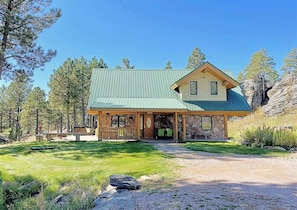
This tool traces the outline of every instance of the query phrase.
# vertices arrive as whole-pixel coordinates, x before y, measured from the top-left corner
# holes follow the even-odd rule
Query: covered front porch
[[[98,115],[96,134],[98,136],[98,140],[107,139],[135,139],[139,140],[144,139],[160,139],[179,140],[179,134],[181,130],[178,126],[178,119],[179,113],[175,112],[126,112],[104,111],[99,111],[97,115]]]
[[[181,140],[210,139],[228,139],[227,124],[228,115],[221,113],[215,113],[199,112],[195,113],[185,112],[163,112],[143,111],[135,112],[103,111],[97,111],[96,114],[98,116],[97,121],[96,135],[98,140],[115,139],[113,140],[129,139],[133,139],[137,140],[148,139],[154,140],[158,139],[167,140],[172,140],[176,141]]]

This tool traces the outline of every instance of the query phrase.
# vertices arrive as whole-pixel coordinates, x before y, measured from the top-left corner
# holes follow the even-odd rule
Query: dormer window
[[[197,81],[190,81],[190,95],[198,95],[198,86]]]
[[[211,91],[211,95],[218,95],[218,82],[216,81],[211,81],[210,86]]]

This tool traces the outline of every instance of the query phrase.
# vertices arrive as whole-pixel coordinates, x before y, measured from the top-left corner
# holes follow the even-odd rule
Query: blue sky
[[[142,69],[163,69],[169,59],[173,68],[181,69],[185,68],[188,58],[195,47],[199,47],[206,56],[206,60],[222,70],[231,70],[235,76],[248,65],[252,54],[263,48],[267,50],[268,54],[274,57],[277,71],[283,64],[283,59],[292,49],[297,47],[297,0],[291,0],[202,0],[82,0],[52,0],[52,7],[61,8],[63,15],[51,28],[47,29],[39,36],[38,43],[45,49],[57,49],[58,55],[46,64],[43,71],[36,70],[34,78],[36,85],[48,91],[47,84],[54,69],[58,69],[67,58],[78,58],[82,56],[89,60],[93,57],[103,58],[110,68],[121,64],[122,58],[130,59],[130,64]]]

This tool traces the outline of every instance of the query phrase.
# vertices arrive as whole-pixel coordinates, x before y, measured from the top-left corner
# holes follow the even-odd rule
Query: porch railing
[[[103,139],[133,139],[137,138],[136,129],[136,127],[122,128],[113,128],[107,127],[109,128],[102,128],[102,135]]]

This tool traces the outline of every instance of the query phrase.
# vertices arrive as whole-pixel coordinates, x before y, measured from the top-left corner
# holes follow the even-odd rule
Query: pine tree
[[[49,101],[50,103],[48,107],[55,107],[55,110],[48,110],[48,112],[53,111],[60,120],[61,122],[61,117],[66,120],[66,127],[68,133],[70,130],[70,124],[74,126],[81,125],[85,126],[86,124],[85,117],[86,119],[86,108],[89,97],[90,80],[92,71],[95,68],[106,68],[108,67],[102,58],[99,60],[94,56],[89,63],[83,56],[79,59],[67,59],[51,76],[49,85],[50,89],[49,96]],[[70,114],[73,117],[70,120]],[[54,121],[49,118],[48,117],[49,121]]]
[[[205,54],[203,54],[203,52],[197,47],[196,46],[194,50],[193,50],[191,55],[189,56],[188,61],[186,68],[187,69],[194,69],[198,68],[205,63]]]
[[[7,121],[8,123],[7,116],[8,118],[7,114],[8,112],[7,110],[7,106],[5,102],[5,98],[8,98],[6,97],[5,97],[7,86],[6,88],[3,84],[0,88],[0,132],[1,134],[4,130],[4,129],[8,127]]]
[[[293,48],[289,54],[284,58],[284,63],[281,69],[282,70],[283,70],[285,75],[288,74],[292,73],[297,74],[297,52],[296,48]]]
[[[260,76],[264,77],[265,80],[269,80],[270,82],[274,82],[278,77],[277,71],[275,69],[275,63],[273,57],[268,55],[266,50],[265,49],[261,49],[261,50],[253,54],[251,59],[250,62],[240,74],[242,78],[242,80],[255,78],[256,77]]]
[[[135,69],[135,66],[134,65],[130,66],[130,62],[128,58],[123,58],[122,61],[122,66],[118,65],[114,68],[119,69]]]
[[[7,107],[6,107],[8,114],[9,127],[11,128],[10,136],[12,140],[19,140],[23,129],[24,128],[22,124],[21,118],[21,113],[23,109],[23,104],[28,95],[32,88],[32,85],[30,80],[26,73],[23,71],[18,71],[16,75],[6,90],[5,95],[5,103]]]
[[[44,110],[45,112],[46,95],[44,90],[43,90],[39,87],[34,87],[33,90],[28,93],[28,97],[25,100],[22,106],[21,119],[21,123],[25,132],[29,134],[35,133],[36,135],[39,131],[39,125],[42,125],[42,117]]]
[[[43,66],[47,62],[51,60],[56,55],[56,51],[52,50],[45,51],[39,46],[36,43],[38,36],[45,28],[49,28],[61,15],[61,11],[58,9],[48,9],[51,3],[51,0],[2,0],[0,4],[0,77],[10,78],[11,73],[20,69],[24,70],[27,75],[32,75],[34,70]]]
[[[238,76],[237,77],[237,81],[239,82],[241,82],[245,79],[244,78],[243,72],[239,72]]]
[[[73,90],[76,83],[72,81],[73,71],[73,62],[69,57],[63,64],[62,66],[61,66],[56,70],[53,72],[55,73],[50,76],[49,88],[50,86],[49,99],[52,107],[54,107],[61,113],[65,113],[66,117],[66,132],[70,132],[70,105],[72,97]]]
[[[168,70],[172,69],[171,62],[168,60],[166,64],[165,69]]]

